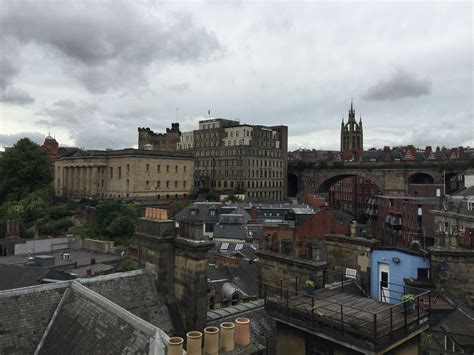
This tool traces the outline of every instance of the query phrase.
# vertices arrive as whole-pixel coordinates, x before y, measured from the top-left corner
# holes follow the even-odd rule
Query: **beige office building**
[[[131,149],[121,150],[89,151],[78,150],[64,154],[56,159],[54,163],[55,175],[54,185],[56,195],[69,197],[80,198],[107,199],[142,198],[173,199],[187,197],[193,189],[194,156],[190,153],[178,152],[167,152]]]
[[[209,188],[222,193],[244,193],[249,199],[260,200],[277,201],[284,200],[287,196],[288,126],[269,126],[241,124],[237,121],[222,119],[210,119],[199,122],[199,130],[194,130],[193,149],[196,158],[195,171],[195,185],[199,188]]]

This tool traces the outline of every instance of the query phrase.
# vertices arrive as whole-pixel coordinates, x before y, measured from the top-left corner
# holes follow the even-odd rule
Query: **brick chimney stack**
[[[386,162],[390,161],[391,159],[391,150],[389,146],[384,146],[383,151],[383,161]]]

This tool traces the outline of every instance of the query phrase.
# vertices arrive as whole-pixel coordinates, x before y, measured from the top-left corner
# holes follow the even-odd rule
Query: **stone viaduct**
[[[381,190],[385,195],[406,195],[409,184],[442,184],[449,181],[455,176],[464,173],[473,163],[465,160],[449,161],[405,161],[383,162],[344,162],[340,161],[328,163],[312,163],[301,161],[289,162],[288,173],[289,196],[295,196],[307,193],[311,194],[328,192],[331,186],[338,181],[350,176],[360,176],[372,180]]]

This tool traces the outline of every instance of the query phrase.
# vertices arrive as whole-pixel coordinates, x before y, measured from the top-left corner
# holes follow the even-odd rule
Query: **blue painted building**
[[[394,304],[399,303],[401,297],[405,292],[405,279],[425,280],[429,279],[430,267],[431,264],[428,255],[420,251],[415,251],[389,247],[377,247],[372,250],[371,257],[371,297],[377,300]]]

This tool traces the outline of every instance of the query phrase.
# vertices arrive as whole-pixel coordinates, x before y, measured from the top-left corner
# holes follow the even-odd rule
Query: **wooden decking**
[[[428,312],[422,307],[405,310],[405,304],[395,305],[379,302],[374,299],[341,291],[342,288],[328,289],[315,290],[314,298],[301,292],[286,290],[275,290],[274,294],[267,295],[266,306],[269,311],[277,311],[284,317],[301,321],[309,328],[319,325],[336,329],[342,332],[365,338],[373,341],[388,336],[400,329],[407,328],[415,323],[419,324],[423,317],[427,318]]]

